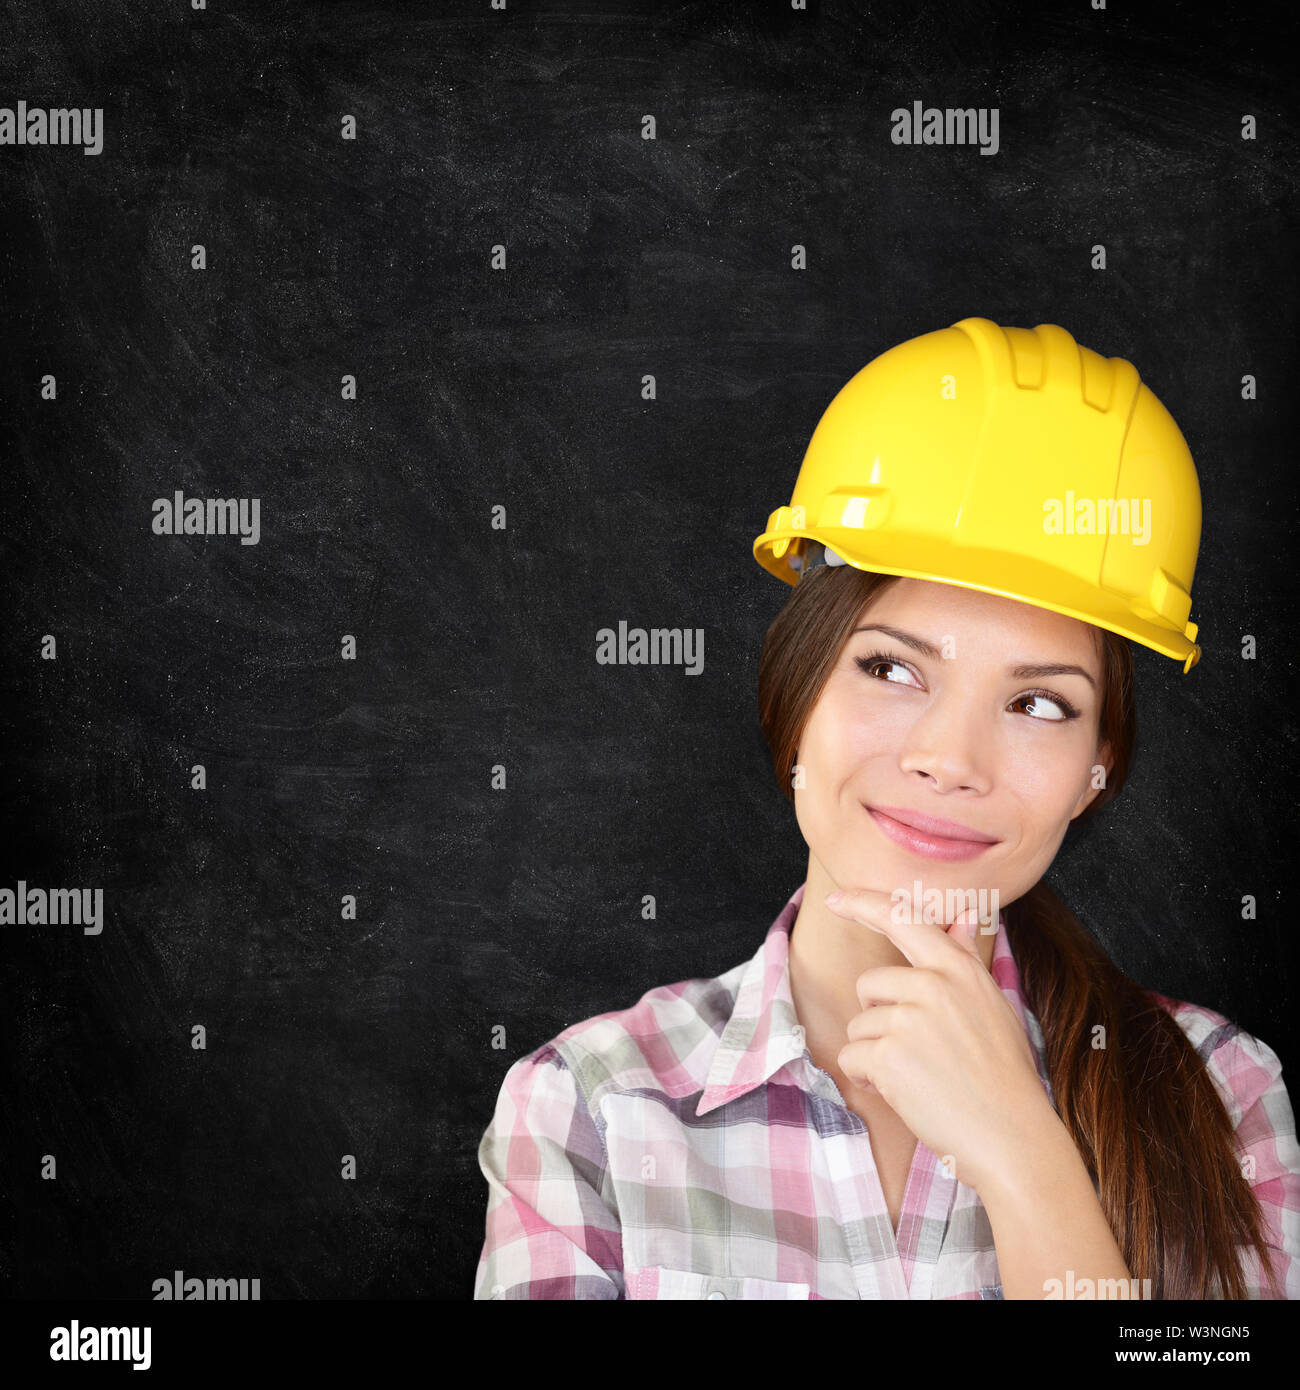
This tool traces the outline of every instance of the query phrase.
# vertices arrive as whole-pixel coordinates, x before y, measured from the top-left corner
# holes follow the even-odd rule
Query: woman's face
[[[1050,864],[1072,819],[1098,794],[1093,768],[1109,759],[1098,747],[1101,665],[1097,635],[1090,625],[1014,600],[935,582],[900,578],[866,606],[845,646],[803,731],[796,760],[803,773],[794,790],[797,819],[811,852],[837,886],[891,892],[897,888],[996,890],[1000,907],[1032,888]],[[881,808],[957,824],[910,831]],[[1026,671],[1028,667],[1074,667],[1082,669]],[[973,838],[937,838],[926,830]]]

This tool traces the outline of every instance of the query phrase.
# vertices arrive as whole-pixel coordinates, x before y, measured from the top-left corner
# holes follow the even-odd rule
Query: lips
[[[894,807],[873,807],[863,805],[877,826],[890,840],[913,853],[926,858],[951,862],[974,858],[986,851],[991,845],[999,842],[997,838],[958,823]]]
[[[925,815],[898,807],[879,805],[867,807],[919,832],[930,838],[941,838],[989,844],[998,842],[998,838],[957,822]]]

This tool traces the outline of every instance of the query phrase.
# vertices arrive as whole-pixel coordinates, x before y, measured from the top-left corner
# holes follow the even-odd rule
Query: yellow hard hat
[[[846,563],[864,570],[942,582],[1010,597],[1110,630],[1183,663],[1184,674],[1198,661],[1197,624],[1188,620],[1201,526],[1200,489],[1192,457],[1177,424],[1128,361],[1083,348],[1059,325],[1006,329],[985,318],[971,317],[892,347],[855,374],[830,402],[811,437],[789,504],[773,511],[752,549],[764,569],[793,585],[818,562]]]

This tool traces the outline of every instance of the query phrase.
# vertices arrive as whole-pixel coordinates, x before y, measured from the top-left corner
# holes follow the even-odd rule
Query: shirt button
[[[726,1294],[719,1290],[715,1290],[707,1295],[707,1299],[726,1299]]]

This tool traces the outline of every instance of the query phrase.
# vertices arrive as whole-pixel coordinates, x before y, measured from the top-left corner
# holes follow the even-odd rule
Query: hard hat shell
[[[752,549],[762,567],[794,586],[808,543],[819,542],[862,570],[949,583],[1017,599],[1118,633],[1182,663],[1185,674],[1200,658],[1196,623],[1188,621],[1201,526],[1201,498],[1194,462],[1179,427],[1130,362],[1081,347],[1062,327],[1004,328],[985,318],[971,317],[890,348],[856,373],[827,406],[807,448],[790,503],[773,511]]]

